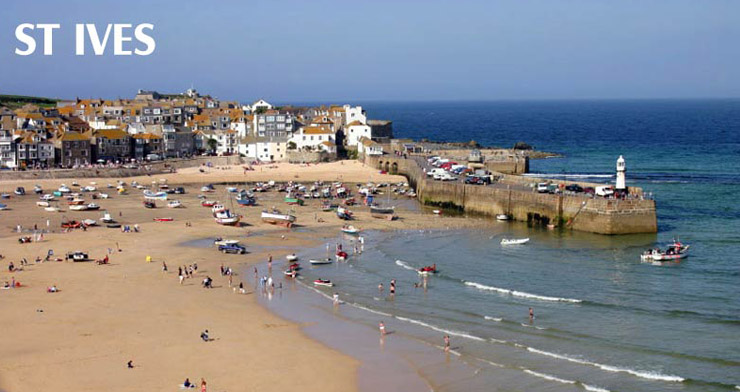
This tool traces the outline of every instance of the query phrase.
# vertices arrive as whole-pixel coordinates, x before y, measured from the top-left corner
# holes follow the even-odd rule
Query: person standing
[[[207,392],[207,384],[204,378],[201,378],[201,392]]]
[[[444,337],[444,350],[445,352],[449,352],[450,348],[450,339],[449,335],[446,334]]]
[[[384,323],[382,320],[379,324],[379,328],[381,336],[385,336],[386,332]]]
[[[534,312],[532,307],[530,307],[529,310],[529,315],[530,323],[532,323],[534,319]]]

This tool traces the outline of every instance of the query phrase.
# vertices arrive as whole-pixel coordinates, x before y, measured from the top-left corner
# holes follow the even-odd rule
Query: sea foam
[[[583,301],[579,299],[564,298],[544,296],[535,294],[490,286],[485,285],[475,282],[465,281],[464,284],[471,287],[477,288],[482,290],[493,291],[503,294],[511,295],[516,297],[546,301],[559,302],[580,303]]]

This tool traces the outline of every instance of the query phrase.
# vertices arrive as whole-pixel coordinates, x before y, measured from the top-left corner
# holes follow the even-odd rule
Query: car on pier
[[[582,193],[584,191],[583,187],[577,184],[570,184],[565,187],[565,190],[578,193]]]

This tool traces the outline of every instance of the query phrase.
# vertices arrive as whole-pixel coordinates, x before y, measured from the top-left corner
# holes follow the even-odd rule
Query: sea
[[[602,101],[418,102],[371,102],[364,105],[370,117],[392,120],[396,137],[442,141],[475,141],[483,145],[509,147],[520,141],[563,156],[531,161],[529,176],[614,183],[617,157],[623,155],[627,165],[627,186],[640,186],[656,198],[659,233],[612,236],[529,227],[524,223],[491,221],[486,229],[467,230],[451,229],[366,232],[363,253],[351,256],[348,262],[302,270],[304,284],[320,276],[336,282],[334,289],[310,289],[325,309],[331,309],[331,294],[338,293],[343,302],[343,319],[376,331],[379,319],[399,335],[438,350],[446,333],[451,337],[452,355],[460,364],[458,370],[427,363],[429,355],[405,356],[435,390],[640,391],[740,391],[740,135],[740,100],[606,100]],[[690,257],[676,263],[650,263],[639,260],[646,248],[664,247],[675,238],[690,246]],[[531,238],[525,246],[501,246],[501,238]],[[436,263],[439,273],[424,279],[415,269]],[[323,247],[299,253],[302,259],[325,256]],[[354,239],[340,235],[328,242],[340,242],[351,250]],[[387,293],[391,278],[398,282],[395,297]]]

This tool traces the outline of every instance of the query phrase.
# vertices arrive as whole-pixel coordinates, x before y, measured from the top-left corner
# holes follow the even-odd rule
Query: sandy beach
[[[357,390],[358,361],[307,338],[300,329],[304,326],[283,320],[258,305],[253,293],[255,277],[245,271],[269,258],[265,247],[280,245],[281,252],[271,252],[278,274],[287,253],[321,245],[326,233],[336,233],[343,223],[331,212],[321,212],[318,199],[296,208],[299,229],[286,229],[262,223],[258,217],[263,207],[276,206],[287,209],[279,192],[259,193],[257,207],[235,207],[247,224],[241,227],[221,227],[214,222],[209,209],[198,205],[199,184],[224,182],[293,181],[399,182],[403,177],[385,175],[353,161],[307,166],[282,164],[246,172],[240,167],[212,168],[205,174],[194,168],[163,176],[172,185],[184,184],[187,194],[170,196],[182,201],[186,208],[143,208],[141,191],[131,189],[128,194],[95,201],[122,224],[140,226],[140,233],[123,233],[118,229],[98,227],[61,233],[61,219],[100,219],[101,212],[47,212],[36,206],[37,196],[29,195],[3,200],[10,210],[0,211],[0,243],[3,271],[0,283],[14,279],[22,284],[20,288],[0,290],[6,339],[0,357],[0,389],[8,391],[36,391],[52,388],[59,391],[99,390],[126,391],[138,389],[175,390],[187,378],[198,384],[203,377],[211,390],[273,390],[340,391]],[[394,230],[398,229],[468,227],[485,223],[481,220],[435,216],[417,206],[400,211],[401,219],[392,222],[370,218],[368,208],[357,206],[355,225],[364,229]],[[220,236],[239,239],[249,252],[245,255],[223,255],[212,248],[188,245]],[[43,258],[51,248],[57,258],[76,250],[88,252],[91,259],[101,259],[111,250],[109,266],[89,262],[34,262],[37,256]],[[223,264],[240,273],[232,277],[234,286],[244,281],[248,294],[236,294],[218,268]],[[36,225],[39,230],[45,230],[49,230],[40,242],[19,245],[18,238]],[[199,266],[196,275],[179,285],[177,267],[195,263]],[[0,183],[0,190],[10,192],[18,185],[31,189],[34,181]],[[39,182],[48,190],[73,181],[66,179]],[[80,180],[80,186],[92,181],[100,185],[115,182],[114,178]],[[22,271],[8,272],[9,261],[19,268],[23,257],[29,261]],[[207,275],[214,279],[214,289],[201,288],[201,280]],[[208,198],[226,200],[227,194],[222,186]],[[207,328],[213,341],[203,342],[198,335]],[[154,222],[155,217],[173,217],[173,222]],[[47,294],[46,288],[55,284],[61,291]],[[16,233],[16,226],[21,224],[26,232]],[[163,273],[162,262],[167,263],[168,271]],[[135,368],[126,368],[130,359]]]

